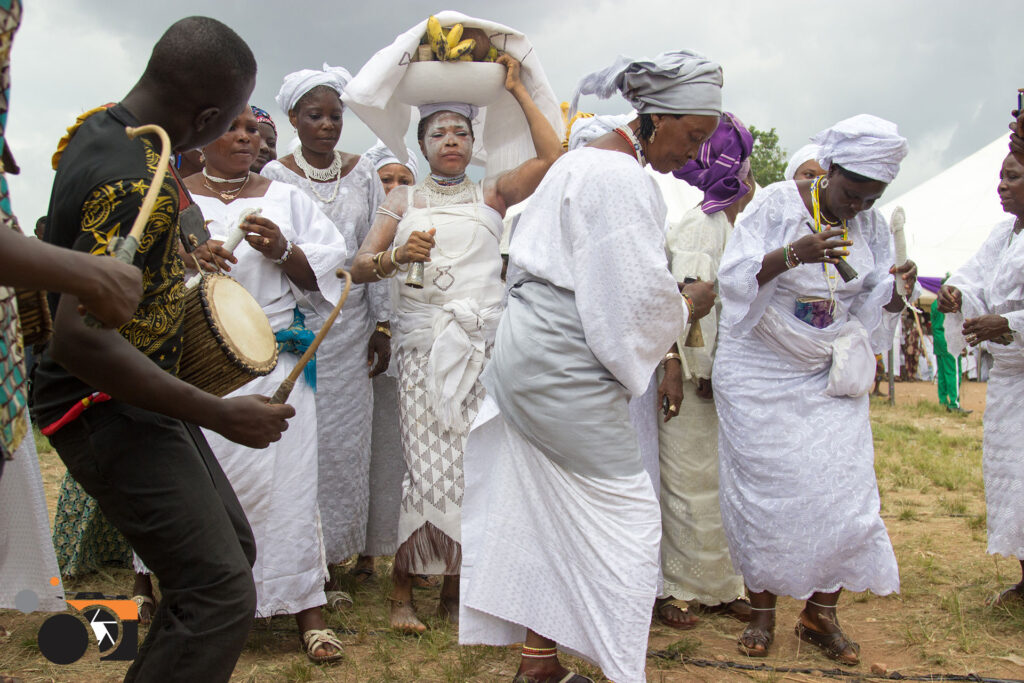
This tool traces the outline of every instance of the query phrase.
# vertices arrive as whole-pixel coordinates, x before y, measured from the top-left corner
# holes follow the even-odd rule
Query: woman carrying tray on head
[[[320,369],[317,397],[319,464],[318,496],[328,563],[332,568],[364,550],[368,515],[371,432],[374,402],[371,378],[386,371],[390,360],[390,305],[387,285],[381,283],[353,286],[341,314],[317,351]],[[385,194],[373,165],[367,157],[335,150],[342,132],[345,109],[340,98],[351,76],[345,68],[324,65],[324,69],[304,69],[285,76],[276,100],[296,130],[301,144],[293,153],[267,164],[260,173],[265,177],[293,185],[306,195],[330,218],[352,257],[366,236]],[[350,596],[339,589],[332,576],[327,586],[328,607],[338,609],[352,603]],[[303,306],[309,328],[315,333],[323,326],[323,317]],[[373,566],[364,562],[355,569],[362,575]]]
[[[207,167],[184,181],[207,220],[214,245],[225,242],[237,225],[248,233],[231,256],[222,246],[212,246],[213,260],[240,282],[259,303],[276,334],[281,351],[276,370],[247,384],[240,392],[271,396],[313,338],[297,308],[298,301],[316,292],[332,307],[341,294],[341,282],[334,273],[347,257],[345,241],[328,218],[295,186],[265,179],[249,170],[261,144],[255,115],[247,107],[232,123],[227,133],[203,149]],[[241,503],[254,533],[258,555],[253,570],[257,593],[257,616],[295,614],[305,651],[313,662],[333,661],[341,657],[341,644],[325,623],[320,609],[325,603],[326,562],[315,490],[317,486],[317,427],[314,397],[316,368],[312,361],[288,398],[297,413],[281,440],[260,452],[230,442],[207,430],[207,438]],[[246,211],[261,211],[240,222]]]
[[[457,621],[461,556],[462,459],[465,440],[484,393],[478,377],[488,356],[502,308],[503,289],[499,244],[505,210],[529,196],[562,152],[559,136],[520,79],[520,63],[506,54],[497,60],[506,67],[505,88],[517,100],[528,123],[536,156],[509,171],[475,184],[464,174],[473,154],[475,106],[454,102],[421,106],[417,138],[431,171],[418,185],[390,192],[352,265],[354,282],[371,282],[400,274],[393,284],[395,347],[399,378],[399,404],[407,472],[399,521],[399,546],[395,559],[391,614],[394,629],[421,633],[426,627],[416,616],[411,600],[411,574],[445,574],[438,613]],[[421,289],[405,286],[406,271],[412,262],[425,262]]]

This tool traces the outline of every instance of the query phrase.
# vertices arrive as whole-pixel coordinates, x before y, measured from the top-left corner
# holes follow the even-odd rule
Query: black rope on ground
[[[904,675],[896,671],[883,674],[877,674],[836,668],[832,669],[808,668],[781,666],[773,666],[765,664],[749,664],[740,662],[709,660],[677,655],[665,650],[648,651],[649,657],[675,661],[704,668],[731,669],[771,673],[796,673],[816,675],[829,678],[845,678],[914,681],[952,682],[957,681],[984,683],[1024,683],[1021,679],[1008,679],[984,677],[973,673],[965,675],[939,673],[941,674]]]

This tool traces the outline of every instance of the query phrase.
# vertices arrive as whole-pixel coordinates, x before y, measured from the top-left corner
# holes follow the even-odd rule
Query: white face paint
[[[433,172],[443,175],[457,175],[463,173],[472,156],[473,138],[465,119],[460,115],[449,112],[443,112],[432,119],[425,132],[421,145],[423,152],[430,165]]]

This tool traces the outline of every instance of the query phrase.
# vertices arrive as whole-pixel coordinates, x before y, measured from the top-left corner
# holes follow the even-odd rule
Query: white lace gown
[[[960,289],[963,295],[963,314],[947,314],[945,328],[950,352],[957,356],[965,346],[961,332],[964,319],[989,314],[1002,315],[1008,322],[1014,337],[1009,345],[984,342],[995,361],[988,380],[984,418],[983,465],[986,498],[989,553],[1024,559],[1024,457],[1020,445],[1024,438],[1024,348],[1024,238],[1014,232],[1015,219],[1011,218],[996,227],[975,255],[951,277],[948,283]]]
[[[370,472],[372,427],[375,414],[374,399],[367,361],[367,344],[376,322],[390,320],[390,310],[386,283],[354,284],[340,315],[317,351],[317,383],[316,400],[318,420],[319,472],[318,495],[329,564],[339,563],[368,546],[388,545],[366,537],[369,516],[389,515],[389,509],[371,511]],[[350,268],[351,261],[366,236],[385,195],[374,166],[365,158],[360,158],[351,171],[338,181],[313,184],[276,161],[269,162],[261,172],[263,176],[295,186],[311,199],[333,223],[346,244],[349,256],[343,267]],[[317,333],[325,319],[306,306],[302,306],[307,326]],[[386,448],[376,455],[396,468],[401,466],[401,454]],[[397,408],[391,405],[390,413],[392,428],[397,429]],[[337,186],[337,194],[332,202],[323,201],[333,195]]]
[[[744,595],[743,578],[734,572],[722,523],[718,491],[719,466],[718,447],[718,417],[714,401],[696,396],[697,379],[710,379],[717,339],[718,311],[713,308],[700,322],[704,343],[703,347],[687,347],[684,342],[689,328],[680,331],[678,345],[683,358],[684,398],[677,417],[667,422],[658,420],[660,451],[662,530],[661,546],[665,596],[711,606],[729,602]],[[717,279],[718,266],[733,227],[722,211],[707,215],[698,206],[687,212],[677,223],[670,225],[667,237],[667,249],[670,267],[678,283],[692,276],[708,282]]]
[[[203,429],[210,446],[235,491],[249,521],[258,548],[253,571],[257,592],[257,615],[263,617],[294,613],[325,604],[324,583],[327,573],[320,514],[315,494],[318,476],[317,453],[317,415],[314,393],[301,374],[287,402],[297,410],[280,440],[263,449],[252,449],[232,442],[212,431]],[[320,293],[318,307],[321,313],[339,299],[342,287],[334,272],[348,256],[345,244],[328,218],[296,187],[273,181],[263,197],[239,198],[226,205],[215,198],[195,195],[214,239],[224,240],[244,210],[260,208],[263,216],[276,223],[285,236],[302,249],[316,277]],[[238,259],[230,273],[259,302],[275,333],[291,325],[296,304],[308,295],[288,279],[283,270],[243,241],[233,252]],[[297,362],[297,354],[281,351],[277,367],[268,375],[256,379],[227,396],[258,394],[270,397]]]
[[[836,397],[825,394],[831,360],[812,367],[777,349],[793,345],[793,339],[773,341],[763,333],[771,312],[799,337],[815,329],[794,317],[797,296],[829,297],[829,289],[820,264],[804,264],[783,273],[759,288],[756,279],[764,255],[809,233],[812,222],[794,183],[786,180],[761,190],[736,226],[724,254],[718,277],[723,305],[718,350],[713,369],[715,401],[719,417],[720,499],[723,522],[735,570],[744,577],[749,589],[804,599],[815,593],[844,589],[888,594],[899,590],[898,570],[891,543],[880,514],[867,395]],[[848,261],[860,275],[847,284],[835,277],[836,321],[827,330],[838,329],[845,320],[858,321],[866,331],[875,354],[890,347],[898,315],[883,310],[892,293],[890,232],[882,215],[874,208],[857,215],[848,225],[853,244]]]
[[[639,444],[633,456],[633,473],[595,477],[561,465],[524,438],[489,395],[472,430],[466,452],[466,493],[462,527],[464,549],[459,638],[462,644],[505,645],[522,641],[528,628],[557,641],[560,647],[599,664],[607,677],[621,683],[643,682],[651,610],[658,590],[660,515],[650,474],[642,468]],[[629,155],[586,147],[567,154],[552,166],[523,214],[511,242],[509,282],[534,279],[572,293],[587,345],[599,364],[632,396],[644,395],[657,364],[676,337],[685,315],[664,255],[665,205],[654,182]],[[587,428],[585,414],[564,424],[569,436]],[[602,453],[574,453],[577,458],[602,463]],[[585,387],[592,395],[601,388]]]

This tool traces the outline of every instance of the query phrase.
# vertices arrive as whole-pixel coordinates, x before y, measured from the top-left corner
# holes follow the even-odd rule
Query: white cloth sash
[[[468,298],[452,300],[440,306],[408,300],[404,303],[405,309],[397,324],[396,344],[403,350],[429,350],[427,372],[430,384],[430,400],[436,407],[437,414],[445,428],[464,429],[468,426],[462,416],[461,406],[473,387],[483,367],[487,344],[493,341],[502,310],[500,303],[480,309],[478,301]]]
[[[866,329],[857,319],[851,318],[841,323],[837,322],[824,329],[819,329],[802,322],[793,316],[784,315],[769,305],[754,330],[767,348],[810,373],[820,371],[830,367],[825,395],[837,397],[858,397],[866,395],[872,387],[875,371],[875,361]]]

